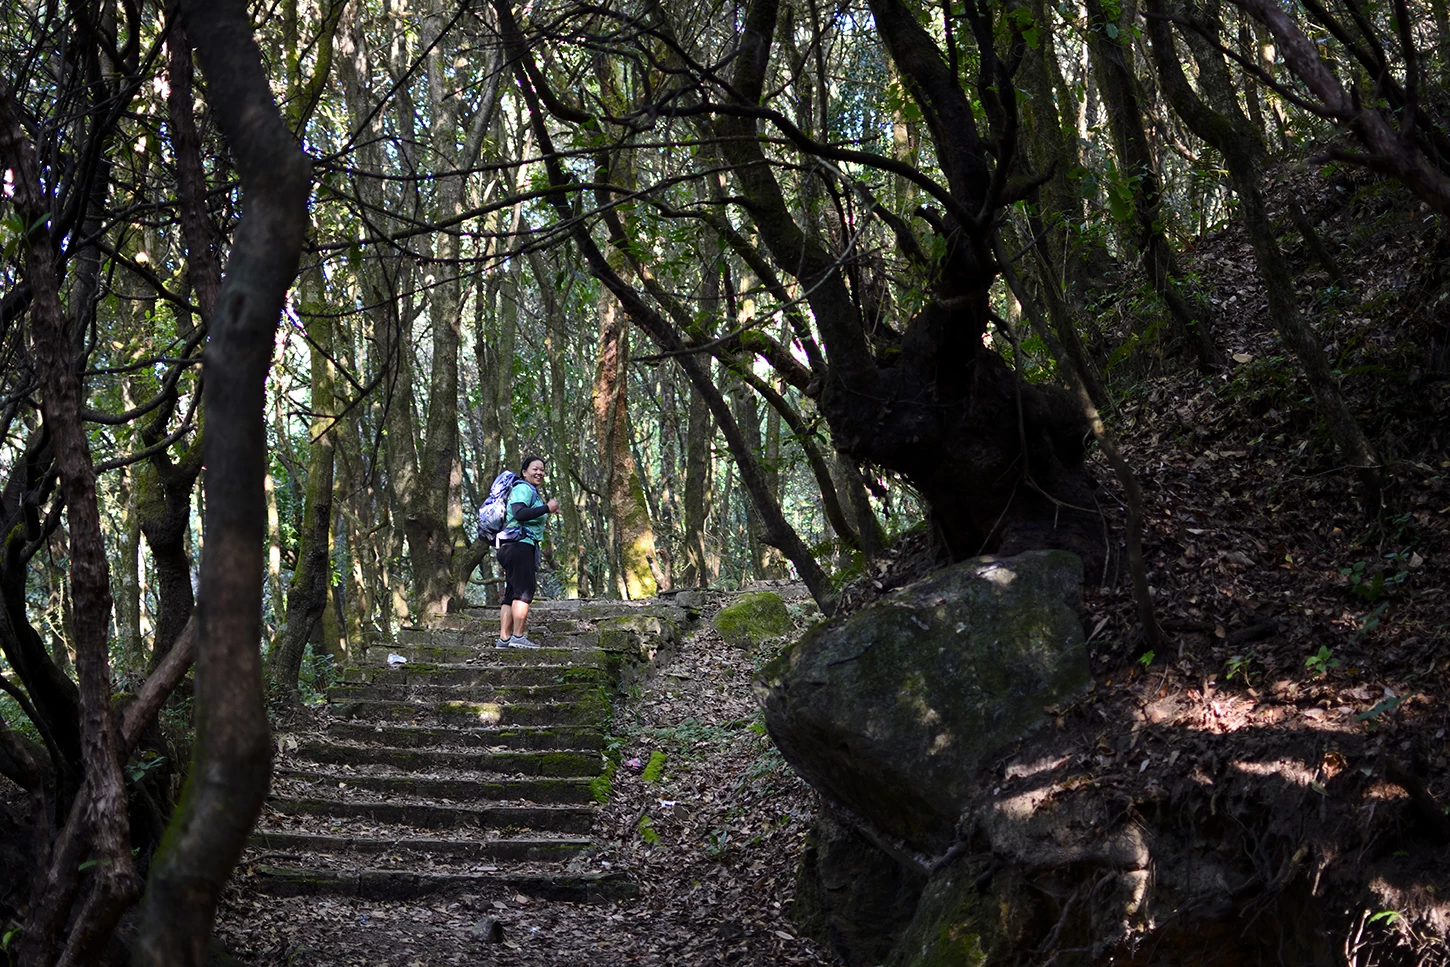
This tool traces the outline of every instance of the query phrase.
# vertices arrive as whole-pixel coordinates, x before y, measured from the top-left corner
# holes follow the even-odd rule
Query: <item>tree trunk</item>
[[[990,316],[988,293],[995,273],[981,240],[948,244],[932,301],[903,325],[899,351],[887,366],[878,364],[840,269],[839,256],[802,233],[787,209],[764,154],[753,117],[720,118],[721,151],[732,165],[761,237],[778,265],[789,265],[803,286],[830,355],[819,402],[837,447],[859,461],[898,470],[919,490],[952,557],[964,557],[990,551],[1008,554],[1035,547],[1061,547],[1079,552],[1091,569],[1104,555],[1100,517],[1093,508],[1093,484],[1083,460],[1084,416],[1067,394],[1050,387],[1022,386],[1001,358],[981,344]],[[971,238],[972,212],[992,198],[994,179],[971,105],[915,14],[900,0],[870,0],[877,30],[926,118],[946,183],[941,202],[954,205],[950,216]],[[751,105],[761,97],[776,16],[774,0],[757,0],[750,6],[741,30],[742,55],[733,60],[732,88]]]
[[[771,476],[762,458],[764,454],[759,428],[759,414],[755,396],[737,374],[731,373],[729,379],[731,407],[745,444],[757,461],[761,461],[762,481],[766,491],[773,497],[775,493]],[[766,548],[759,536],[761,528],[758,522],[755,507],[748,500],[744,505],[746,520],[746,538],[748,549],[746,564],[741,576],[742,583],[764,576]]]
[[[593,402],[596,429],[615,544],[618,550],[620,589],[623,597],[633,600],[651,597],[659,591],[651,565],[656,553],[653,532],[643,489],[630,447],[632,433],[628,410],[628,365],[629,355],[626,320],[615,297],[601,286],[599,305],[601,339]]]
[[[674,555],[672,549],[676,541],[678,514],[678,448],[680,411],[672,367],[662,366],[654,369],[657,380],[660,415],[659,428],[659,456],[661,469],[656,489],[657,512],[654,517],[657,534],[663,534],[663,540],[657,540],[657,559],[661,591],[672,589],[674,581]]]
[[[197,736],[185,794],[151,867],[138,941],[143,962],[156,965],[203,964],[217,898],[237,861],[266,796],[272,752],[264,702],[259,648],[264,557],[266,444],[263,414],[264,387],[278,319],[296,272],[307,225],[310,162],[281,122],[252,32],[246,5],[238,0],[183,0],[181,9],[189,35],[202,55],[212,113],[231,147],[242,185],[242,211],[206,353],[206,549],[201,569],[196,678]]]
[[[88,789],[85,830],[70,841],[84,840],[99,863],[92,877],[92,903],[85,918],[65,940],[67,956],[92,956],[134,894],[134,868],[131,855],[125,792],[111,706],[108,638],[112,601],[89,441],[80,418],[81,392],[74,352],[61,303],[57,251],[47,230],[33,230],[19,241],[32,294],[31,311],[32,357],[41,388],[44,431],[51,437],[68,519],[71,592],[75,602],[75,640],[81,732],[81,749]],[[11,89],[0,83],[0,161],[11,170],[13,207],[23,224],[43,229],[57,208],[42,186],[39,163]],[[48,874],[39,895],[32,897],[32,913],[21,953],[34,963],[52,959],[78,882],[74,850],[51,855]],[[80,826],[79,808],[73,807],[68,825]]]
[[[710,518],[714,477],[712,454],[714,427],[709,406],[697,388],[687,383],[689,389],[684,454],[684,473],[682,503],[682,565],[679,580],[683,586],[707,587],[713,583],[718,567],[707,546],[706,535]],[[704,232],[701,247],[702,263],[699,302],[710,311],[706,319],[715,319],[721,305],[721,273],[719,243],[714,232]],[[701,335],[707,339],[712,334],[714,326],[704,326]],[[702,360],[708,378],[710,362]]]
[[[711,515],[713,481],[712,442],[714,427],[708,405],[697,389],[691,386],[689,392],[689,405],[686,438],[683,504],[683,571],[680,578],[681,585],[705,587],[713,583],[717,567],[707,546],[706,537],[707,525]]]
[[[1105,14],[1102,0],[1085,0],[1089,17],[1088,44],[1117,153],[1119,185],[1109,185],[1108,191],[1130,194],[1134,224],[1134,241],[1150,284],[1165,302],[1182,341],[1194,352],[1201,370],[1209,372],[1219,369],[1223,361],[1212,335],[1212,312],[1204,299],[1185,292],[1184,273],[1162,227],[1162,191],[1158,168],[1146,134],[1136,77],[1132,69],[1132,51],[1127,42],[1135,19],[1133,3],[1120,4],[1116,22]],[[1115,36],[1108,35],[1109,26],[1115,28]]]
[[[156,575],[158,606],[150,665],[153,669],[166,655],[190,618],[195,604],[190,556],[187,552],[187,538],[190,525],[192,494],[202,465],[200,441],[194,441],[180,463],[172,463],[165,453],[154,454],[147,464],[139,465],[135,477],[139,526],[147,541]]]
[[[573,438],[569,408],[569,394],[565,361],[569,336],[548,262],[537,252],[531,252],[530,259],[532,272],[543,302],[545,319],[545,347],[549,365],[549,396],[548,409],[552,450],[550,455],[553,471],[550,489],[561,502],[562,528],[550,536],[563,598],[574,599],[580,596],[583,553],[580,513],[574,489]]]
[[[763,461],[767,487],[774,501],[784,506],[784,492],[781,469],[783,457],[781,443],[781,414],[779,409],[772,406],[766,410],[765,431],[763,445]],[[785,579],[788,575],[787,563],[776,548],[767,546],[762,555],[762,576],[768,579]],[[778,384],[770,388],[779,393],[780,388]],[[824,490],[821,499],[826,499]],[[833,502],[836,495],[830,494]]]
[[[310,453],[296,567],[287,591],[286,616],[268,668],[272,683],[295,697],[305,646],[326,609],[331,581],[331,544],[334,489],[335,418],[334,375],[330,357],[333,352],[333,324],[322,291],[320,272],[311,274],[311,283],[304,291],[301,310],[310,345],[311,402]]]
[[[122,510],[119,571],[118,577],[117,618],[118,635],[126,664],[133,670],[144,669],[147,664],[141,627],[143,582],[142,577],[140,520],[137,514],[132,471],[128,469],[123,475],[118,496]]]

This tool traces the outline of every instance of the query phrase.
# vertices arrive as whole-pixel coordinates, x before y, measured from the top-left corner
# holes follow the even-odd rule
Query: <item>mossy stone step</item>
[[[588,779],[540,777],[519,779],[491,780],[374,775],[353,773],[316,773],[285,769],[277,774],[275,789],[284,796],[298,784],[319,786],[328,790],[355,789],[366,790],[391,796],[449,800],[464,803],[477,803],[516,800],[544,804],[580,804],[594,802]]]
[[[511,703],[492,701],[470,701],[460,700],[418,704],[403,702],[352,700],[332,704],[331,708],[340,717],[376,722],[408,722],[426,719],[468,727],[583,725],[603,722],[607,708],[598,697],[591,700],[555,703]]]
[[[469,700],[514,703],[568,702],[596,697],[599,685],[595,683],[554,682],[534,685],[427,685],[375,682],[371,683],[350,683],[334,686],[325,693],[329,702],[336,703],[352,700],[401,701],[434,703],[465,697]]]
[[[424,837],[384,839],[299,832],[261,830],[249,838],[251,848],[279,853],[294,852],[302,853],[418,855],[446,862],[494,861],[509,862],[563,862],[592,847],[591,840],[574,837],[547,838],[543,837],[473,840]]]
[[[542,899],[572,902],[597,902],[638,896],[638,886],[624,874],[615,872],[574,874],[500,871],[480,874],[445,874],[366,869],[345,872],[270,865],[255,865],[251,870],[253,887],[262,893],[275,896],[296,896],[324,894],[342,895],[371,900],[401,900],[425,896],[503,892],[520,893]]]
[[[512,831],[531,830],[578,834],[587,833],[591,829],[595,814],[594,807],[578,805],[481,806],[477,807],[448,806],[426,803],[352,801],[313,797],[305,798],[279,797],[269,800],[268,809],[284,815],[331,817],[342,819],[362,819],[423,829],[455,829],[474,828]]]
[[[328,725],[326,734],[332,739],[398,749],[440,748],[505,749],[597,751],[604,749],[604,736],[599,726],[522,727],[518,728],[469,728],[427,727],[393,724],[370,724],[359,722],[335,722]]]
[[[486,773],[557,777],[593,777],[601,772],[601,756],[595,752],[549,751],[515,752],[465,752],[428,749],[405,750],[370,746],[343,745],[319,741],[301,743],[295,755],[312,762],[355,766],[382,765],[408,771],[431,772],[447,769],[469,770]]]
[[[603,669],[592,666],[578,666],[571,663],[516,665],[411,662],[395,667],[380,665],[347,667],[343,672],[343,681],[352,684],[366,683],[439,686],[476,686],[491,687],[544,685],[560,683],[594,684],[605,681]]]

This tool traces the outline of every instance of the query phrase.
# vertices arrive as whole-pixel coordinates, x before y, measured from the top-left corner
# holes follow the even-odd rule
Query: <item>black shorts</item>
[[[506,577],[500,605],[508,605],[515,601],[531,602],[536,591],[537,549],[533,544],[521,542],[509,542],[500,545],[497,550],[497,559]]]

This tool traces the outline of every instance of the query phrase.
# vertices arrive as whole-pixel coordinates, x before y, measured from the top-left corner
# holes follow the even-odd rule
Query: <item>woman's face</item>
[[[535,460],[530,463],[523,473],[524,479],[537,488],[541,483],[545,474],[545,463],[541,460]]]

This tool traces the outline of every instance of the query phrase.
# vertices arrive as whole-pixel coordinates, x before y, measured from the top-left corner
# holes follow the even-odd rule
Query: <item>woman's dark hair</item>
[[[533,462],[546,462],[542,456],[535,454],[529,454],[523,458],[521,465],[520,473],[526,472]]]

